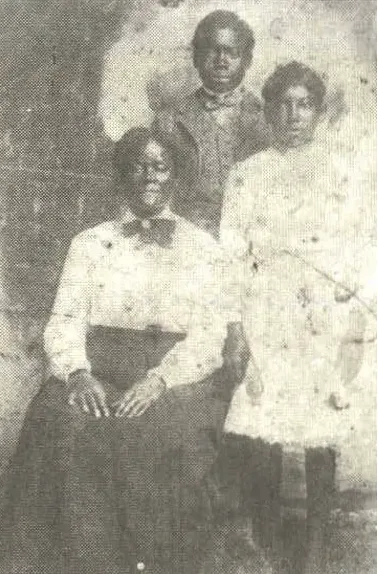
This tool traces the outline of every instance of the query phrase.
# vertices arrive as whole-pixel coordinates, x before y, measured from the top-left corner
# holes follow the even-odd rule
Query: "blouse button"
[[[140,572],[145,570],[145,564],[142,562],[138,562],[137,565],[137,570],[140,571]]]

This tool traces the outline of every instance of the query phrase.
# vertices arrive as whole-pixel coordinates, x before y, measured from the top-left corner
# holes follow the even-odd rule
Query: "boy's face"
[[[298,147],[312,140],[319,118],[319,111],[313,98],[305,86],[300,85],[290,87],[283,93],[270,112],[270,120],[276,141],[286,147]]]
[[[128,186],[127,193],[128,205],[133,212],[139,216],[149,217],[160,213],[170,202],[173,192],[173,167],[171,158],[168,153],[161,144],[151,139],[140,152],[135,160],[131,165],[128,177]]]
[[[250,64],[246,59],[243,49],[242,43],[238,37],[237,33],[231,28],[217,28],[211,34],[208,39],[207,44],[198,54],[196,61],[196,66],[204,86],[215,93],[226,93],[231,91],[240,85],[244,78],[246,71]]]

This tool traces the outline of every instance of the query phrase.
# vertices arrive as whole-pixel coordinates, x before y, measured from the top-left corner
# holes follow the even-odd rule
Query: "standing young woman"
[[[221,239],[228,247],[246,258],[246,275],[244,289],[244,324],[253,358],[245,383],[235,394],[226,422],[226,431],[231,442],[250,453],[242,482],[242,490],[254,492],[247,500],[257,500],[263,541],[268,546],[274,543],[275,525],[279,520],[279,493],[283,448],[296,446],[305,448],[308,546],[305,574],[324,574],[324,565],[326,526],[331,506],[335,483],[336,453],[346,441],[353,440],[354,423],[361,416],[360,398],[371,386],[361,391],[357,376],[361,367],[365,345],[374,336],[367,331],[368,318],[372,316],[371,302],[364,299],[359,269],[364,262],[363,249],[363,230],[353,210],[356,200],[350,189],[351,182],[332,153],[315,135],[322,113],[326,87],[316,72],[301,63],[292,62],[276,69],[264,86],[265,113],[272,130],[273,147],[236,166],[228,181],[221,226]]]

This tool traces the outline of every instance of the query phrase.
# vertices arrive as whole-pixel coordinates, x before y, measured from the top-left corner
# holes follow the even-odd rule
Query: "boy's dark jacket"
[[[156,115],[154,123],[155,128],[166,135],[179,152],[178,157],[180,184],[174,207],[178,213],[217,236],[221,213],[224,186],[232,165],[268,147],[269,143],[269,131],[265,121],[261,103],[255,95],[248,91],[244,91],[239,104],[235,106],[231,114],[231,120],[226,127],[220,126],[215,120],[204,104],[204,92],[201,88],[168,108],[160,110]]]

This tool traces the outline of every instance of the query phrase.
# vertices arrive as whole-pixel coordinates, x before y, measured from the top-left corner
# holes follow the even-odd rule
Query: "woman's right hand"
[[[68,382],[70,390],[68,402],[71,406],[80,408],[84,413],[93,415],[97,418],[101,418],[102,416],[109,417],[109,412],[106,401],[106,394],[102,384],[87,371],[83,370],[74,373],[69,377]]]

